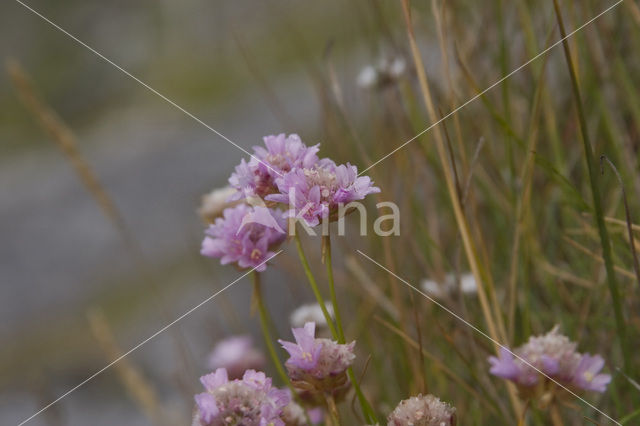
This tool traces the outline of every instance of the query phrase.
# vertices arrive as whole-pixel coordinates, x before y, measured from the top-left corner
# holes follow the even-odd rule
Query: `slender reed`
[[[640,264],[639,264],[635,246],[635,241],[632,226],[632,220],[626,192],[622,178],[616,167],[611,160],[602,154],[600,157],[601,169],[602,174],[604,174],[604,169],[603,162],[606,161],[612,169],[619,183],[622,193],[624,207],[625,211],[626,225],[632,258],[634,270],[636,277],[636,281],[640,286]]]
[[[167,417],[168,413],[160,402],[156,390],[143,375],[140,368],[134,364],[130,358],[122,357],[123,352],[119,346],[114,336],[111,328],[103,312],[99,309],[92,309],[87,312],[87,317],[91,331],[96,339],[101,350],[105,355],[107,360],[118,359],[122,358],[115,366],[115,370],[120,381],[130,396],[152,424],[160,426],[168,426],[171,422]]]
[[[566,39],[566,33],[562,16],[557,0],[553,0],[555,12],[563,43],[563,49],[571,81],[572,90],[575,100],[587,165],[597,226],[600,239],[607,277],[607,281],[614,309],[617,334],[623,357],[625,372],[629,373],[630,365],[630,354],[628,342],[626,338],[626,325],[617,281],[615,273],[611,247],[608,232],[605,225],[601,202],[601,197],[592,144],[591,144],[576,73],[569,45]]]
[[[500,313],[494,317],[485,291],[483,278],[474,242],[458,196],[454,181],[449,166],[445,145],[440,129],[436,126],[434,130],[436,145],[441,164],[444,171],[447,187],[453,207],[454,213],[462,239],[467,258],[478,287],[478,296],[483,314],[491,337],[494,342],[507,339]],[[402,7],[411,51],[425,105],[433,122],[437,122],[437,117],[433,103],[422,58],[415,39],[411,17],[409,0],[402,0]],[[510,400],[517,417],[521,412],[521,405],[514,388],[509,383],[508,387]],[[496,312],[500,308],[495,306]]]

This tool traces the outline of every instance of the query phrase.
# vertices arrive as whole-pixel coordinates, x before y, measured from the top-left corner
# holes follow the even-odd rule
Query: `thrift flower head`
[[[308,426],[310,421],[312,425],[322,423],[324,416],[323,410],[319,407],[306,410],[292,399],[290,403],[284,408],[281,418],[286,426]],[[284,389],[290,396],[292,392],[288,389]]]
[[[278,211],[259,206],[253,207],[241,204],[225,210],[222,218],[218,218],[206,231],[206,235],[202,243],[201,254],[213,258],[220,258],[221,264],[236,263],[241,268],[254,268],[258,271],[264,271],[266,267],[265,261],[275,254],[272,250],[286,239],[286,234],[281,231],[286,226]]]
[[[197,411],[194,423],[203,426],[241,425],[245,426],[285,426],[280,417],[284,408],[290,401],[290,396],[286,391],[271,387],[271,379],[266,377],[263,373],[248,369],[241,380],[228,380],[227,372],[223,367],[212,373],[199,378],[206,391],[195,396]]]
[[[430,394],[424,396],[420,394],[400,402],[394,410],[388,417],[388,426],[456,426],[456,421],[455,408],[443,402],[438,398]]]
[[[444,283],[429,279],[424,279],[421,283],[421,287],[424,292],[437,299],[443,298],[455,293],[459,289],[462,294],[472,295],[477,294],[477,284],[474,275],[470,273],[460,274],[458,286],[458,279],[454,273],[447,273],[445,276]]]
[[[227,187],[215,189],[202,197],[201,205],[197,212],[205,223],[214,223],[215,219],[220,216],[227,207],[234,206],[235,202],[229,200],[237,192],[234,188],[227,186]]]
[[[393,59],[387,57],[380,59],[376,65],[368,65],[364,67],[358,75],[356,82],[359,87],[367,90],[372,89],[381,88],[389,85],[400,78],[406,72],[406,61],[401,57],[397,57]]]
[[[348,344],[342,344],[323,338],[315,338],[315,323],[309,322],[302,328],[292,328],[296,343],[279,340],[280,343],[290,356],[285,365],[294,386],[307,391],[330,392],[334,393],[334,397],[342,394],[348,387],[346,371],[356,357],[353,351],[356,342]]]
[[[304,409],[298,404],[292,400],[284,409],[281,418],[286,426],[305,426],[309,423],[306,420],[305,413]]]
[[[340,204],[345,205],[353,201],[364,199],[368,194],[381,192],[379,188],[374,186],[372,180],[367,176],[358,177],[357,167],[350,164],[342,165],[337,165],[329,159],[318,160],[314,166],[306,168],[296,168],[276,180],[279,193],[269,195],[265,198],[271,201],[288,204],[291,209],[285,214],[290,217],[299,217],[305,221],[308,226],[317,226],[324,218],[333,218]]]
[[[605,364],[602,357],[598,355],[582,354],[576,351],[576,343],[572,342],[565,336],[560,334],[557,326],[545,335],[531,337],[527,343],[513,351],[521,360],[505,349],[501,347],[499,357],[490,357],[491,373],[499,377],[515,382],[526,396],[535,396],[543,393],[546,389],[554,384],[522,360],[523,359],[546,375],[569,389],[604,392],[611,379],[611,375],[599,374]]]
[[[319,145],[308,147],[303,143],[298,135],[294,134],[287,136],[283,134],[267,136],[263,138],[265,146],[253,146],[254,154],[248,162],[243,159],[229,179],[230,185],[237,190],[236,199],[247,197],[258,197],[263,198],[267,195],[278,191],[275,180],[295,168],[301,168],[312,167],[318,160],[317,154]]]
[[[259,370],[265,367],[265,359],[261,351],[254,347],[251,337],[242,335],[240,336],[235,336],[219,341],[209,356],[208,363],[209,367],[213,370],[220,368],[226,368],[229,377],[233,379],[241,378],[246,370],[253,369]]]
[[[326,319],[319,304],[317,303],[301,305],[292,312],[290,316],[290,324],[295,328],[304,326],[308,322],[314,322],[317,329],[326,328],[327,324]],[[332,319],[334,314],[332,305],[330,301],[325,301],[325,306]]]

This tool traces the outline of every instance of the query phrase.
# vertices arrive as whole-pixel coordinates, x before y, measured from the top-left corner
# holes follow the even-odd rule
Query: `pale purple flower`
[[[285,407],[281,416],[282,420],[286,426],[307,426],[308,424],[306,419],[305,410],[299,404],[294,401],[292,401]]]
[[[281,213],[275,210],[264,207],[253,207],[241,204],[225,210],[222,218],[218,218],[205,232],[206,235],[202,243],[201,254],[208,257],[219,258],[222,264],[236,263],[241,268],[254,268],[258,271],[266,270],[266,261],[275,254],[272,250],[286,239],[286,235],[282,231],[286,225]],[[266,226],[270,223],[275,223],[277,228]]]
[[[342,393],[348,386],[346,371],[352,364],[355,358],[354,350],[355,342],[348,344],[342,344],[323,338],[315,338],[315,323],[309,322],[302,328],[292,328],[296,343],[279,340],[280,343],[290,356],[285,365],[294,386],[307,390]]]
[[[572,384],[577,387],[586,390],[603,393],[611,380],[611,376],[607,374],[598,374],[602,369],[604,365],[604,359],[599,355],[583,354],[579,364],[574,372]]]
[[[320,407],[316,407],[307,410],[307,414],[312,424],[319,424],[323,422],[325,414],[324,415],[324,410]]]
[[[376,65],[368,65],[363,68],[358,75],[356,81],[357,85],[363,89],[374,89],[386,87],[399,79],[406,72],[406,61],[401,57],[392,58],[388,57],[382,57]]]
[[[312,167],[318,160],[317,154],[318,150],[318,145],[307,147],[296,134],[287,135],[283,133],[278,135],[271,135],[263,138],[264,146],[253,146],[254,154],[248,162],[243,159],[229,179],[229,184],[239,192],[233,198],[237,199],[256,196],[262,198],[271,193],[277,192],[277,186],[275,180],[296,168],[305,168]]]
[[[252,340],[250,336],[241,335],[239,336],[233,336],[218,342],[209,356],[208,363],[209,368],[213,370],[220,368],[226,368],[229,378],[234,379],[242,377],[245,371],[250,369],[259,370],[265,367],[265,359],[263,353],[254,347]]]
[[[505,348],[500,349],[499,357],[490,356],[489,361],[491,365],[490,372],[499,377],[515,382],[523,391],[527,392],[525,388],[532,388],[539,385],[543,387],[552,384],[545,375],[564,386],[577,390],[604,392],[611,379],[611,375],[603,374],[598,374],[604,366],[604,360],[598,355],[582,354],[576,351],[576,343],[572,342],[565,336],[560,334],[557,326],[545,335],[530,337],[527,343],[512,351]]]
[[[318,424],[322,422],[324,418],[324,412],[322,408],[318,407],[306,409],[292,399],[291,401],[284,409],[281,418],[284,422],[286,426],[306,426]],[[284,390],[291,396],[291,392],[288,388]]]
[[[443,281],[431,279],[423,279],[421,282],[421,289],[430,296],[437,299],[441,299],[449,297],[459,291],[465,295],[473,295],[477,294],[477,284],[474,275],[470,273],[463,273],[459,275],[452,273],[447,273],[444,277]]]
[[[219,218],[225,209],[234,205],[237,204],[237,201],[230,201],[230,198],[234,196],[236,192],[236,190],[228,185],[227,187],[219,188],[213,190],[209,193],[202,196],[201,201],[201,205],[198,209],[197,212],[205,223],[212,224],[218,216]]]
[[[296,168],[283,176],[276,179],[279,193],[268,195],[266,199],[272,201],[289,205],[290,210],[285,214],[290,217],[300,217],[310,226],[316,226],[324,219],[333,217],[340,205],[345,205],[351,202],[364,199],[368,194],[381,192],[379,188],[374,186],[369,176],[358,176],[357,167],[350,164],[337,165],[329,159],[321,159],[311,168]]]
[[[290,315],[289,319],[291,326],[295,328],[304,326],[308,322],[314,322],[316,326],[316,332],[320,333],[328,329],[328,325],[321,307],[318,303],[311,303],[302,305],[295,309]],[[333,306],[329,300],[324,302],[325,307],[331,318],[333,318],[334,314]]]
[[[264,373],[253,370],[247,370],[242,379],[229,381],[227,372],[223,367],[214,372],[201,377],[200,380],[206,391],[195,396],[197,410],[193,424],[204,426],[240,425],[249,426],[285,426],[280,417],[284,408],[292,400],[286,391],[272,387],[270,378],[266,377]]]
[[[456,419],[455,408],[448,404],[443,402],[438,398],[430,394],[424,396],[420,394],[401,401],[387,419],[387,426],[456,426]]]
[[[293,328],[292,330],[296,343],[279,340],[281,344],[290,355],[287,364],[304,370],[309,370],[313,368],[317,365],[322,348],[322,344],[315,339],[315,323],[309,322],[302,328]]]

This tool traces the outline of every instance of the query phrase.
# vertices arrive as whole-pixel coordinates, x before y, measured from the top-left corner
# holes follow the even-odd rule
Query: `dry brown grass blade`
[[[553,276],[564,281],[583,287],[588,288],[594,288],[594,283],[585,279],[576,276],[559,268],[554,266],[545,260],[541,265],[543,270]]]
[[[498,414],[491,403],[460,377],[455,372],[451,370],[439,359],[425,349],[422,349],[423,356],[429,359],[433,363],[435,367],[439,369],[468,392],[476,398],[484,400],[487,408],[495,414]],[[415,350],[419,350],[419,344],[404,332],[393,325],[384,319],[374,314],[374,319],[390,331],[397,335],[411,346]]]
[[[131,397],[149,420],[156,425],[169,426],[169,422],[152,385],[148,383],[141,373],[128,358],[122,358],[114,367],[120,381]],[[105,356],[107,362],[116,359],[121,358],[123,353],[119,347],[114,337],[102,310],[94,309],[87,313],[87,318],[92,332]]]
[[[499,306],[494,306],[492,311],[485,290],[485,283],[477,256],[477,252],[460,201],[447,159],[445,144],[440,129],[437,125],[433,130],[436,146],[445,177],[447,187],[452,204],[457,224],[462,238],[467,259],[477,284],[478,296],[489,333],[494,341],[506,341],[506,333]],[[432,98],[421,54],[417,45],[412,25],[409,0],[402,0],[402,8],[411,50],[424,102],[428,111],[430,120],[435,123],[438,119]],[[522,412],[520,401],[517,397],[515,387],[510,383],[508,387],[509,395],[516,417]],[[496,352],[499,345],[495,345]]]
[[[54,111],[40,97],[34,87],[28,75],[16,60],[8,60],[6,64],[7,71],[15,87],[21,101],[71,164],[79,179],[99,206],[105,217],[115,228],[123,240],[131,254],[134,261],[142,273],[144,279],[150,282],[152,287],[161,299],[160,308],[165,318],[170,319],[169,310],[156,281],[157,277],[150,274],[140,244],[133,233],[127,227],[122,214],[89,164],[79,151],[76,138],[71,130]],[[185,372],[189,371],[189,365],[187,351],[182,333],[176,330],[171,330],[171,334],[177,341],[176,348],[180,356]]]
[[[98,204],[109,221],[116,227],[128,244],[132,244],[133,240],[126,227],[125,223],[114,202],[107,193],[89,164],[78,150],[76,138],[71,130],[49,106],[40,98],[27,74],[16,60],[8,60],[6,64],[7,71],[18,94],[21,101],[60,150],[68,159],[80,180]]]
[[[398,322],[399,314],[394,305],[375,284],[373,279],[371,279],[353,256],[348,256],[345,261],[345,265],[350,272],[357,278],[357,280],[370,297],[378,303],[380,307],[386,311],[394,321]]]
[[[515,317],[517,302],[517,293],[518,287],[517,283],[520,254],[521,240],[522,234],[526,232],[532,190],[536,151],[538,142],[538,124],[541,108],[541,102],[544,85],[544,76],[549,56],[545,56],[539,74],[533,102],[527,134],[527,146],[525,162],[520,179],[523,183],[522,195],[518,198],[515,217],[516,222],[514,231],[511,255],[508,286],[509,293],[508,312],[509,336],[512,340],[515,333]],[[546,46],[550,46],[551,38],[554,32],[552,29],[547,37]]]
[[[623,226],[627,227],[627,222],[623,220],[617,218],[609,217],[605,217],[605,221],[609,223]],[[636,232],[640,232],[640,225],[633,223],[630,224],[630,225],[633,231]]]
[[[598,262],[604,264],[604,259],[599,255],[578,242],[565,235],[564,234],[563,238],[566,242],[587,255]],[[615,265],[614,268],[615,271],[628,278],[635,280],[635,276],[632,272],[625,269],[619,266]]]
[[[603,165],[603,161],[607,162],[613,170],[621,189],[623,204],[625,212],[627,230],[630,249],[632,257],[634,271],[636,275],[636,281],[640,286],[640,266],[638,262],[633,231],[631,226],[632,222],[630,209],[623,181],[614,163],[609,158],[602,154],[600,158],[601,164],[601,173],[604,173]]]

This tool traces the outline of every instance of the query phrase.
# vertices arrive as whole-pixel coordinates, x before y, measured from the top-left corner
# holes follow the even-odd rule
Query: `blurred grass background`
[[[86,311],[99,307],[124,351],[232,280],[237,273],[198,256],[202,225],[195,214],[200,195],[223,184],[242,153],[13,1],[0,5],[0,53],[21,63],[42,96],[75,133],[80,150],[110,194],[143,253],[142,265],[128,249],[62,156],[21,103],[6,73],[0,77],[0,232],[4,243],[0,249],[0,421],[15,424],[103,366],[108,359],[90,329]],[[364,168],[430,125],[412,65],[399,2],[193,1],[32,2],[28,4],[248,150],[269,133],[298,132],[308,144],[322,142],[322,154]],[[602,353],[615,380],[605,396],[587,395],[587,399],[617,419],[638,407],[639,391],[616,369],[622,366],[597,233],[576,112],[562,49],[558,47],[443,123],[463,197],[463,206],[478,252],[496,320],[504,322],[510,344],[516,345],[558,323],[583,352]],[[373,355],[362,384],[382,414],[410,394],[424,390],[423,373],[429,391],[458,406],[462,424],[515,424],[504,384],[486,374],[490,344],[353,252],[358,247],[416,286],[422,278],[444,279],[445,273],[469,271],[431,131],[368,172],[383,190],[380,200],[394,200],[401,207],[401,236],[338,239],[337,283],[349,324],[347,335],[358,340],[360,372],[369,353]],[[560,38],[551,1],[414,2],[413,21],[438,113],[443,116]],[[620,172],[634,219],[638,208],[638,159],[640,15],[637,3],[628,0],[570,39],[596,156],[606,155]],[[159,394],[158,398],[176,418],[186,419],[207,351],[218,338],[233,332],[257,329],[250,315],[248,283],[241,283],[130,357]],[[117,374],[105,373],[31,423],[36,424],[148,424],[137,403],[123,393]],[[631,345],[638,341],[638,288],[625,226],[621,187],[608,165],[599,177]],[[287,315],[296,305],[310,300],[294,255],[284,254],[267,277],[268,298],[282,336],[287,338]],[[361,68],[383,57],[404,57],[408,73],[381,88],[362,90],[355,83]],[[569,32],[611,5],[612,1],[561,1]],[[485,323],[476,298],[454,294],[443,303],[484,329]],[[573,407],[562,407],[567,424],[585,424],[583,416],[603,420],[573,399]],[[531,408],[531,424],[547,424],[544,411]],[[419,332],[426,355],[423,370],[415,346]],[[382,301],[369,289],[372,284],[384,292]],[[632,374],[638,371],[638,355],[634,353]],[[318,251],[320,241],[306,241]]]

